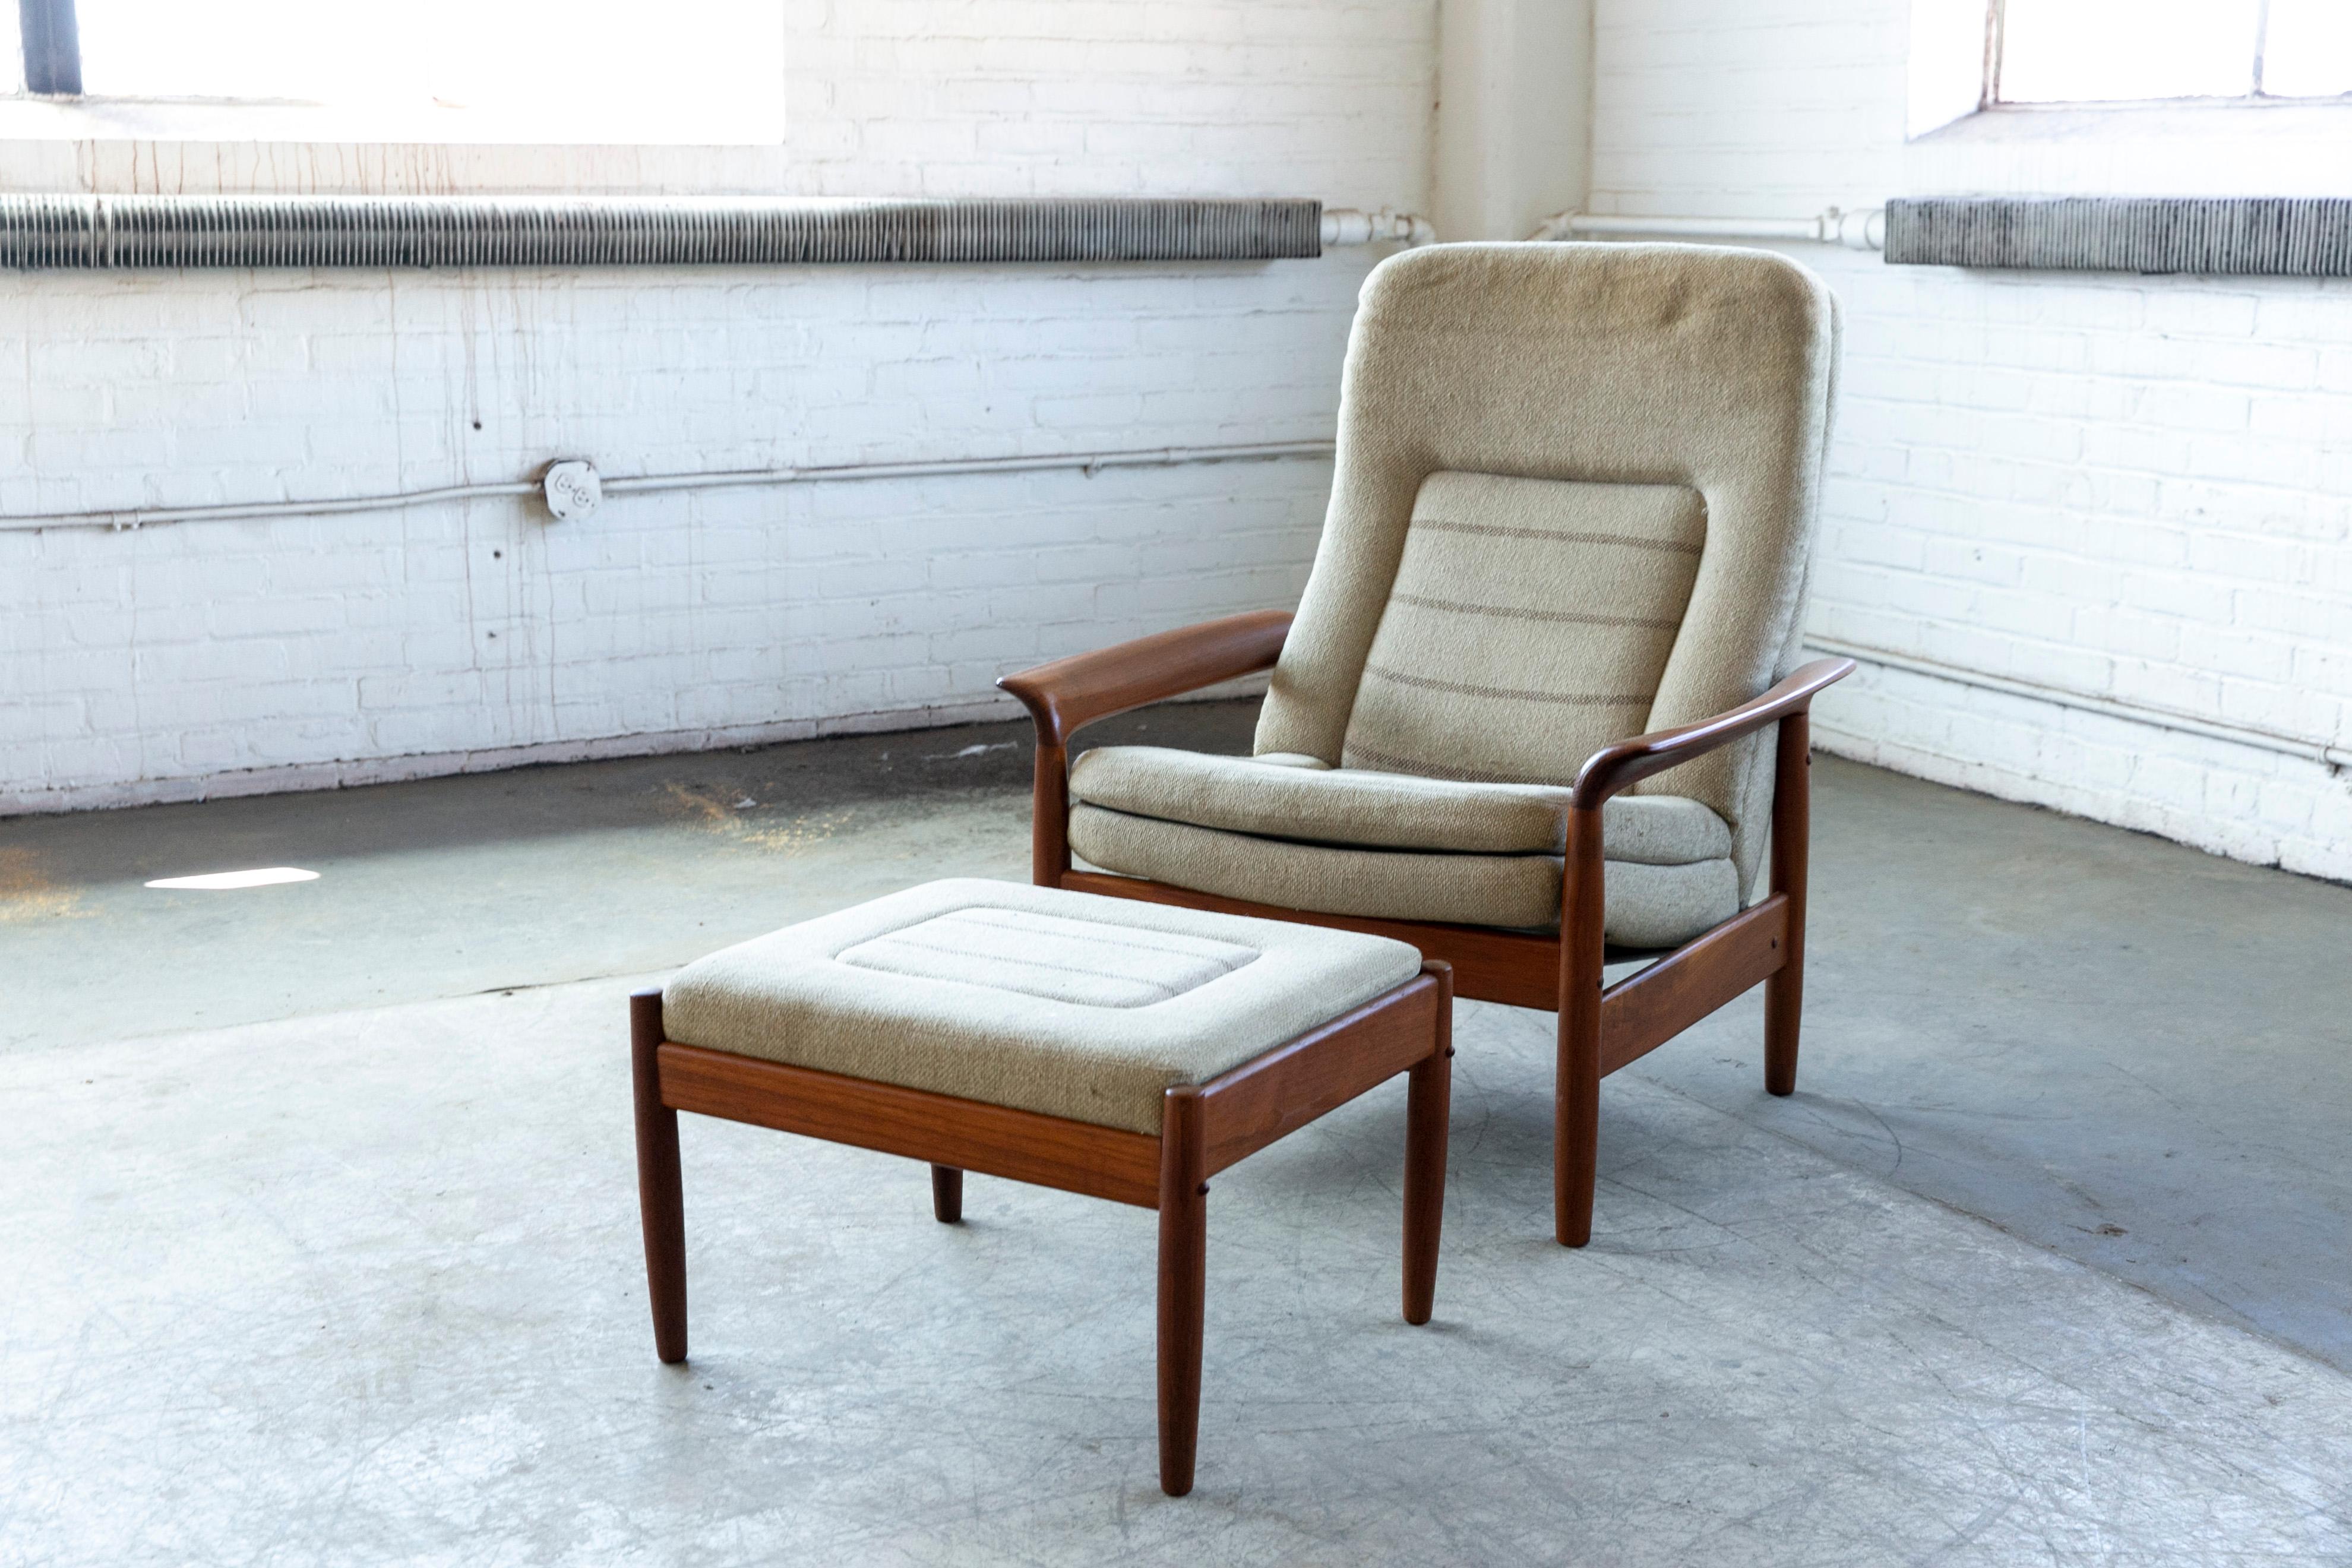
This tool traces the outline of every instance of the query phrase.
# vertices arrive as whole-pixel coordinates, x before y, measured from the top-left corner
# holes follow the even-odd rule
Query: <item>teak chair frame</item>
[[[968,1170],[1158,1210],[1158,1400],[1160,1481],[1165,1493],[1181,1497],[1193,1486],[1203,1349],[1207,1179],[1401,1073],[1408,1078],[1402,1201],[1402,1317],[1425,1325],[1432,1313],[1442,1226],[1450,1098],[1452,972],[1442,960],[1424,959],[1420,974],[1204,1083],[1167,1089],[1160,1134],[1148,1134],[667,1040],[659,989],[630,997],[635,1146],[648,1294],[658,1360],[678,1363],[688,1357],[687,1278],[678,1111],[689,1111],[929,1162],[935,1218],[945,1225],[961,1220],[963,1172]]]
[[[1806,664],[1753,700],[1701,721],[1613,742],[1592,754],[1578,772],[1567,816],[1560,934],[1341,915],[1271,906],[1134,877],[1073,871],[1068,841],[1068,741],[1084,724],[1273,667],[1294,618],[1288,611],[1237,615],[1040,665],[998,681],[1030,710],[1037,735],[1033,805],[1033,879],[1037,885],[1395,937],[1452,965],[1457,994],[1558,1013],[1554,1171],[1556,1240],[1578,1247],[1590,1241],[1597,1171],[1599,1080],[1632,1063],[1762,982],[1766,988],[1765,1088],[1775,1096],[1794,1092],[1801,1010],[1810,812],[1810,706],[1816,694],[1856,668],[1850,658],[1827,658]],[[1757,902],[1604,990],[1604,963],[1643,954],[1606,948],[1601,808],[1630,784],[1769,726],[1778,726],[1768,894]]]

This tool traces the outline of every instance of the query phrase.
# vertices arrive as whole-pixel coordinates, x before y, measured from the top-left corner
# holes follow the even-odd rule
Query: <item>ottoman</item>
[[[1157,1209],[1160,1468],[1163,1490],[1180,1497],[1192,1486],[1202,1344],[1207,1178],[1401,1072],[1410,1074],[1403,1175],[1403,1317],[1418,1325],[1431,1314],[1442,1212],[1449,1089],[1451,970],[1390,939],[1008,883],[967,879],[933,882],[729,948],[687,966],[663,988],[632,997],[633,1060],[641,1209],[656,1352],[667,1363],[687,1357],[685,1254],[677,1112],[694,1111],[929,1162],[937,1219],[956,1223],[966,1170]]]

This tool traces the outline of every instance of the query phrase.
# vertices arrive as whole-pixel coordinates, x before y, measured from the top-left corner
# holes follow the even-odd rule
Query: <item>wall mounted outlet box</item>
[[[541,481],[546,505],[554,521],[571,521],[586,517],[596,510],[602,500],[601,479],[593,464],[585,460],[574,459],[553,462],[545,471]]]

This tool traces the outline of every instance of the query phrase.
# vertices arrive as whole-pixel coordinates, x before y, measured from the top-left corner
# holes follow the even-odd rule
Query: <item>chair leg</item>
[[[1205,1259],[1205,1194],[1197,1096],[1187,1088],[1170,1091],[1164,1102],[1159,1210],[1158,1388],[1160,1484],[1167,1496],[1183,1496],[1192,1489],[1194,1477],[1204,1323]]]
[[[1409,1070],[1404,1187],[1402,1315],[1409,1324],[1425,1324],[1432,1315],[1444,1207],[1450,1097],[1451,1047],[1441,1035],[1436,1052]]]
[[[931,1183],[935,1218],[941,1224],[955,1224],[961,1222],[963,1173],[960,1168],[932,1164],[930,1168]]]
[[[658,1359],[666,1363],[682,1363],[688,1356],[686,1264],[677,1111],[661,1103],[657,1054],[663,1037],[661,993],[650,990],[631,997],[632,1060],[640,1205],[649,1299]]]
[[[1810,826],[1810,714],[1800,712],[1780,721],[1776,750],[1776,775],[1770,852],[1771,889],[1787,899],[1788,916],[1781,968],[1767,979],[1765,1004],[1765,1086],[1773,1096],[1789,1096],[1795,1089],[1801,1014]]]
[[[1570,1008],[1562,1007],[1555,1110],[1555,1185],[1556,1238],[1562,1247],[1581,1247],[1590,1242],[1597,1181],[1599,1072],[1598,1026],[1578,1027]]]
[[[1597,1176],[1599,1092],[1605,915],[1601,813],[1597,806],[1570,810],[1563,885],[1562,935],[1555,1099],[1555,1215],[1557,1241],[1564,1247],[1580,1247],[1590,1241]]]
[[[1765,1087],[1771,1095],[1786,1097],[1795,1090],[1802,1006],[1802,936],[1793,910],[1784,967],[1766,981],[1765,1062]]]

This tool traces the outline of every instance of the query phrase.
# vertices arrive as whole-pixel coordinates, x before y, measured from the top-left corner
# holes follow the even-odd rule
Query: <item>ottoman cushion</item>
[[[1320,1025],[1419,973],[1421,957],[1412,946],[1384,938],[1009,883],[959,879],[930,883],[730,947],[687,966],[663,988],[664,1034],[677,1042],[1147,1133],[1160,1132],[1163,1093],[1171,1085],[1203,1082]]]

